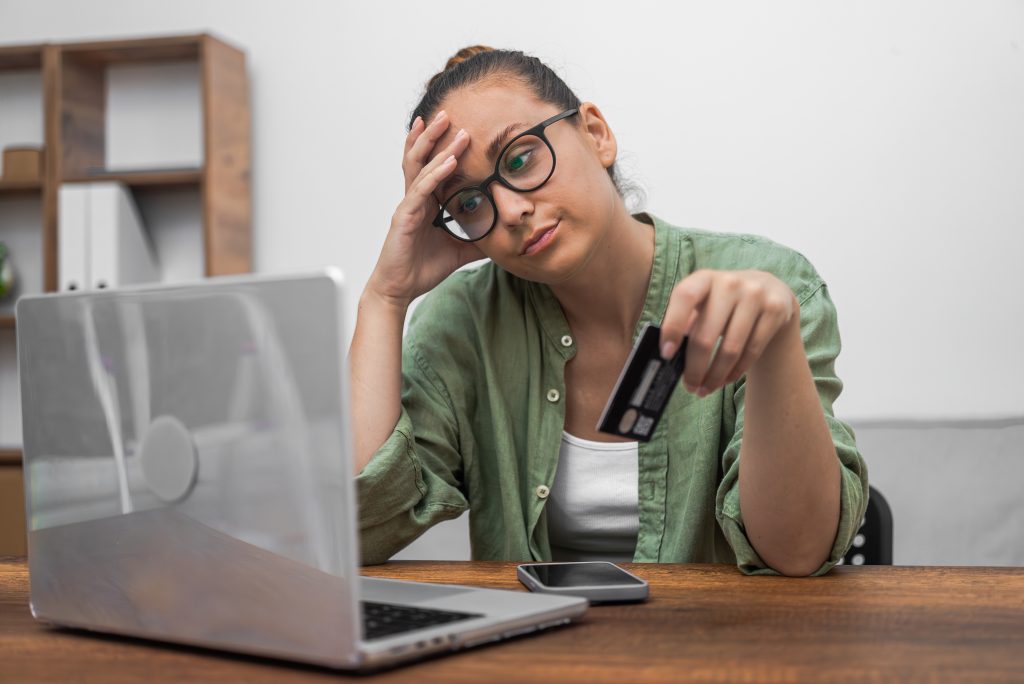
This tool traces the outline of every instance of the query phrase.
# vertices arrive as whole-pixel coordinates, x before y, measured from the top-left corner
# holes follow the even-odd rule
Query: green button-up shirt
[[[363,563],[382,563],[437,522],[457,517],[469,509],[473,559],[540,561],[551,559],[545,512],[548,489],[556,477],[565,412],[564,366],[576,353],[575,342],[560,305],[548,286],[517,278],[490,262],[476,268],[456,272],[431,292],[415,310],[404,338],[402,412],[394,431],[357,478]],[[639,531],[634,560],[638,562],[729,562],[750,574],[774,573],[758,556],[745,534],[739,495],[739,461],[744,421],[745,376],[702,399],[681,390],[674,393],[651,441],[639,444]],[[849,551],[867,504],[867,471],[849,426],[834,417],[832,407],[842,388],[833,366],[841,347],[836,312],[822,278],[802,255],[764,238],[676,228],[648,215],[638,215],[655,230],[655,254],[648,291],[634,338],[646,323],[661,323],[674,285],[696,269],[736,270],[753,269],[771,272],[789,285],[799,300],[803,343],[841,467],[841,519],[831,555],[816,574],[824,573]]]

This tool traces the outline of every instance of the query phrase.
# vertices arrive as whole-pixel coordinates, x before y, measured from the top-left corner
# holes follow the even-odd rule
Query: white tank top
[[[563,431],[557,471],[546,505],[547,528],[554,561],[587,560],[606,560],[616,562],[629,562],[633,560],[639,527],[638,500],[638,442],[598,442],[581,439]]]

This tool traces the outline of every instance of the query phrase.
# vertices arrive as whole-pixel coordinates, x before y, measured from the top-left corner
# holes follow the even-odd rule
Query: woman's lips
[[[531,255],[545,248],[551,241],[559,225],[560,224],[556,224],[549,229],[543,232],[538,239],[527,246],[522,255]]]

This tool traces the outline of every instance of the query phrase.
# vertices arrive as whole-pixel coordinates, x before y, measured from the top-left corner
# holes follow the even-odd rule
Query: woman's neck
[[[636,219],[623,210],[620,219],[610,225],[587,265],[569,281],[552,285],[551,290],[559,301],[570,325],[576,335],[584,334],[615,335],[630,343],[636,323],[642,311],[649,285],[654,255],[654,227]]]

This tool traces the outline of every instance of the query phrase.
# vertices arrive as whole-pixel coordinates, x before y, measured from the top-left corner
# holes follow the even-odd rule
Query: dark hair
[[[480,45],[464,47],[448,60],[443,70],[432,77],[428,82],[421,100],[412,113],[408,125],[410,129],[418,116],[428,123],[443,100],[453,91],[491,77],[498,78],[503,77],[518,80],[533,91],[540,100],[554,105],[562,110],[580,107],[581,101],[561,78],[550,68],[538,59],[520,51],[500,50]],[[620,195],[637,192],[633,187],[624,188],[613,164],[607,171]]]

